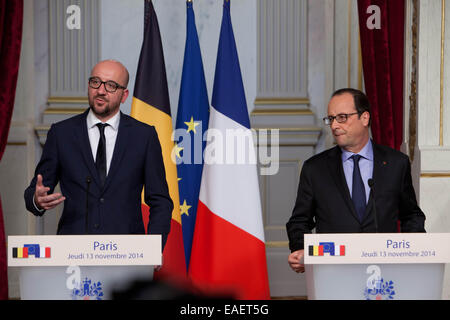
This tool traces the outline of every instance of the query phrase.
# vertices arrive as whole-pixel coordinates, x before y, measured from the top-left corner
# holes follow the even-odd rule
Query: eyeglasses
[[[105,90],[108,92],[112,93],[116,92],[117,89],[126,89],[126,88],[111,80],[106,81],[102,81],[97,77],[90,77],[88,82],[90,87],[94,89],[96,89],[100,88],[101,85],[104,84]]]
[[[325,125],[331,125],[333,121],[334,120],[335,120],[339,123],[345,123],[347,120],[349,116],[354,115],[359,113],[357,112],[353,112],[355,113],[343,114],[339,114],[335,116],[328,116],[323,118]]]

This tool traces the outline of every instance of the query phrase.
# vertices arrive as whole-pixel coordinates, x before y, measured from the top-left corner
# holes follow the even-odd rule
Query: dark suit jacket
[[[118,133],[109,171],[104,186],[101,186],[90,146],[86,120],[89,109],[84,113],[52,125],[48,133],[41,159],[37,166],[34,177],[24,194],[26,206],[29,211],[38,216],[43,214],[35,209],[33,202],[37,174],[42,174],[44,186],[50,187],[50,195],[59,181],[61,192],[66,198],[63,212],[58,225],[57,234],[145,234],[141,210],[142,189],[145,184],[144,195],[145,201],[150,207],[148,230],[149,234],[163,234],[163,246],[171,227],[170,226],[173,203],[169,195],[160,145],[155,128],[121,113]],[[87,194],[88,196],[88,221],[86,230],[86,212]],[[88,188],[88,176],[91,181]]]
[[[378,145],[372,142],[374,157],[373,177],[374,185],[369,197],[364,218],[360,223],[354,207],[344,174],[341,156],[341,149],[337,146],[312,157],[304,163],[301,173],[296,202],[291,217],[286,225],[291,252],[304,248],[304,233],[310,233],[315,226],[317,233],[373,233],[377,231],[387,233],[397,232],[397,221],[400,220],[401,232],[425,232],[424,226],[425,216],[417,204],[412,182],[409,158],[400,152],[384,146]],[[374,209],[375,202],[378,228],[375,228]]]

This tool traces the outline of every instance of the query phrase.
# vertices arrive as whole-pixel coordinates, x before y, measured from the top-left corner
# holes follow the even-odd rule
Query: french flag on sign
[[[29,256],[33,255],[36,258],[50,258],[51,256],[51,248],[49,247],[40,247],[40,245],[38,244],[25,244],[23,249],[27,248],[28,253],[28,257]]]
[[[323,246],[323,254],[328,253],[329,253],[330,256],[345,256],[345,246],[343,245],[338,245],[336,246],[334,242],[322,242],[321,241],[320,246]]]

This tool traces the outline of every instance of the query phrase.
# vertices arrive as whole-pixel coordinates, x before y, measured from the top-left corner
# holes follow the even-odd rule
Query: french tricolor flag
[[[256,163],[249,159],[254,159],[255,153],[238,56],[231,23],[229,0],[224,0],[223,15],[216,66],[210,114],[204,165],[189,270],[189,275],[195,285],[202,289],[231,294],[238,299],[270,299],[260,197]],[[241,134],[250,140],[245,150],[231,149],[226,141],[227,131]],[[247,161],[236,161],[232,163],[226,159],[233,151],[235,160],[245,152]],[[207,156],[218,157],[213,161]],[[218,143],[222,137],[225,143]]]

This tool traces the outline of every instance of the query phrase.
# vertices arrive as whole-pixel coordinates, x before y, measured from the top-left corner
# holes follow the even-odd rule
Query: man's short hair
[[[335,91],[332,95],[332,97],[340,95],[347,93],[352,95],[353,97],[356,110],[358,112],[358,116],[361,116],[362,113],[367,112],[368,112],[370,116],[369,121],[369,126],[371,123],[372,118],[371,115],[371,110],[369,101],[367,96],[362,91],[352,88],[343,88]]]

